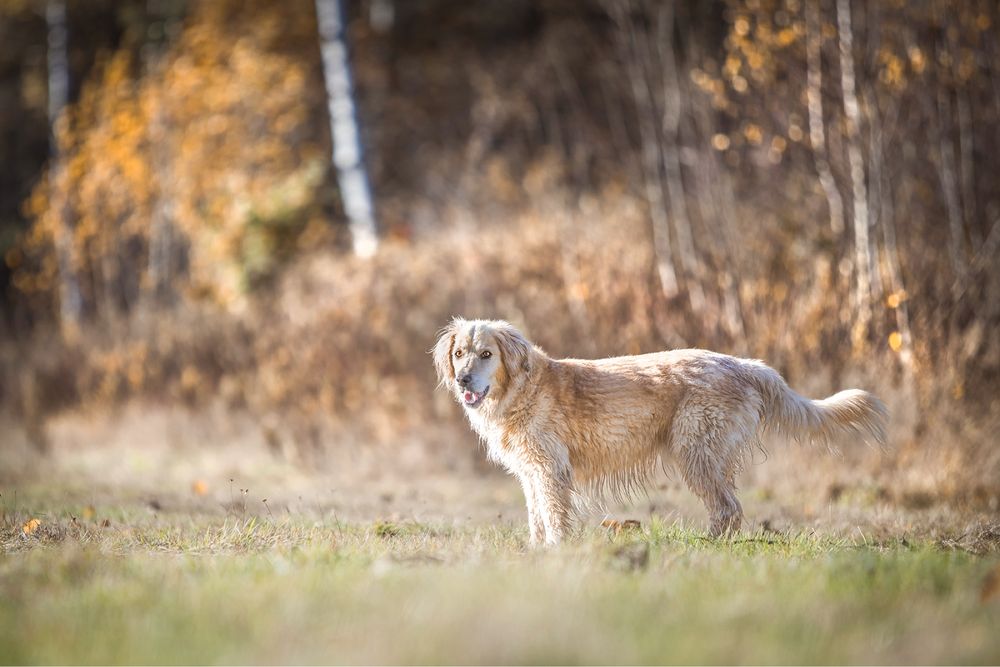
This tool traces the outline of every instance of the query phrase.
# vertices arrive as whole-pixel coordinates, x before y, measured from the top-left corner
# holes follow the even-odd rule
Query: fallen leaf
[[[622,521],[618,521],[613,519],[604,519],[600,525],[616,535],[629,530],[639,530],[641,527],[641,523],[637,520],[630,519]]]
[[[24,535],[30,535],[36,531],[41,524],[40,520],[36,518],[32,518],[23,524],[22,529]]]
[[[981,602],[987,602],[1000,595],[1000,565],[997,565],[987,574],[982,583],[980,594]]]

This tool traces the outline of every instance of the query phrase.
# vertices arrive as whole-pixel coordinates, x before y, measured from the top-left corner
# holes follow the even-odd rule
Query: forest
[[[283,423],[283,447],[310,456],[329,448],[343,427],[380,442],[456,416],[435,402],[426,352],[436,330],[455,314],[505,317],[546,348],[563,356],[601,356],[691,346],[765,359],[804,390],[822,394],[852,376],[869,383],[894,404],[894,454],[901,467],[927,472],[917,493],[997,501],[1000,457],[994,443],[1000,346],[996,260],[1000,255],[1000,192],[992,168],[1000,103],[997,9],[992,3],[862,3],[656,3],[652,2],[350,3],[347,23],[363,160],[376,205],[378,254],[357,256],[331,157],[331,133],[315,7],[310,2],[72,2],[64,8],[66,99],[53,111],[50,24],[45,3],[11,2],[4,7],[2,201],[4,409],[44,449],[46,417],[68,410],[113,410],[130,401],[217,403]],[[458,256],[470,235],[479,239],[476,256]]]
[[[967,552],[976,577],[993,567],[1000,544],[1000,181],[1000,4],[987,0],[504,0],[0,0],[0,517],[5,555],[27,553],[26,539],[88,543],[100,552],[150,548],[145,506],[199,518],[156,550],[259,554],[328,540],[309,522],[354,521],[338,538],[361,570],[400,558],[391,545],[452,563],[481,548],[481,533],[427,548],[414,515],[455,522],[467,514],[450,503],[470,492],[474,527],[499,515],[520,527],[518,488],[490,465],[458,408],[436,385],[430,354],[437,331],[455,316],[508,319],[554,357],[598,358],[694,346],[766,361],[801,394],[816,398],[860,386],[883,398],[891,414],[887,448],[847,445],[832,453],[775,441],[740,484],[761,510],[757,527],[789,534],[817,521],[820,544],[791,537],[786,553],[822,558],[868,531],[891,544],[919,539]],[[539,644],[522,652],[481,643],[454,652],[447,633],[437,648],[393,653],[375,643],[344,654],[347,661],[909,661],[907,650],[856,640],[860,652],[778,650],[662,653],[657,639],[626,654]],[[623,510],[643,518],[646,558],[669,558],[678,539],[699,558],[722,557],[661,516],[689,517],[680,482],[668,475],[646,500]],[[141,641],[110,654],[71,643],[40,653],[0,630],[0,657],[12,661],[157,661]],[[326,644],[289,652],[239,652],[226,643],[174,657],[181,661],[333,660]],[[926,639],[930,661],[997,660],[1000,646],[977,635],[951,652]],[[921,561],[913,577],[948,578],[955,562]],[[293,530],[247,528],[252,520],[297,515]],[[101,521],[134,525],[130,541],[100,533]],[[998,618],[996,603],[966,618],[972,626]],[[520,548],[519,536],[495,536],[501,554]],[[616,580],[602,592],[616,601],[624,583]],[[633,563],[626,543],[611,561]],[[423,591],[421,581],[406,579],[399,590]],[[85,549],[84,569],[104,562]]]

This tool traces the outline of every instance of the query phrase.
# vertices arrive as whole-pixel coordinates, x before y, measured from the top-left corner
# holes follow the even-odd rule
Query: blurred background
[[[90,467],[96,480],[129,452],[162,451],[165,460],[259,457],[263,464],[306,473],[477,479],[492,473],[456,405],[436,386],[429,355],[437,331],[452,315],[509,319],[554,356],[609,356],[691,346],[764,359],[801,392],[817,398],[852,385],[876,391],[892,408],[891,445],[885,453],[854,444],[835,454],[775,443],[768,463],[751,467],[744,482],[765,495],[789,489],[827,501],[851,493],[912,508],[943,504],[996,512],[1000,498],[1000,178],[1000,6],[991,1],[736,0],[661,2],[646,0],[288,0],[1,0],[0,25],[0,481],[48,478],[89,452],[115,452]]]

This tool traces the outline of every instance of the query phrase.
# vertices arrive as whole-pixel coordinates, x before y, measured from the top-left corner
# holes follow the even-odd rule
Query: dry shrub
[[[996,425],[995,398],[976,391],[977,402],[962,401],[928,356],[919,358],[916,377],[908,377],[889,347],[852,350],[835,293],[824,289],[823,272],[777,299],[774,285],[759,282],[743,287],[747,334],[738,341],[722,324],[723,314],[709,309],[695,319],[682,302],[664,300],[659,288],[641,208],[627,196],[607,193],[602,205],[584,202],[573,215],[549,205],[545,216],[531,211],[494,225],[447,222],[433,239],[385,242],[375,258],[364,260],[321,249],[303,258],[245,312],[233,313],[190,305],[154,316],[142,315],[85,333],[76,341],[35,341],[27,358],[5,351],[3,366],[17,370],[18,384],[3,398],[18,405],[42,435],[45,416],[59,409],[111,410],[132,398],[186,404],[198,409],[213,404],[254,415],[275,453],[316,464],[343,447],[356,447],[392,465],[392,448],[404,441],[419,442],[428,455],[452,456],[458,443],[469,452],[475,437],[461,424],[461,412],[436,385],[429,355],[437,331],[453,316],[508,318],[555,356],[604,356],[646,352],[687,344],[763,358],[780,369],[794,387],[811,396],[825,396],[844,386],[864,386],[881,394],[893,409],[892,448],[887,452],[847,447],[839,458],[806,448],[783,447],[752,475],[754,484],[842,495],[837,489],[870,488],[872,497],[918,507],[944,498],[981,507],[997,503],[1000,460],[989,437]],[[962,352],[943,345],[938,355],[947,361]]]
[[[417,437],[434,452],[460,428],[460,412],[434,385],[427,352],[437,329],[453,315],[505,317],[555,355],[605,356],[695,345],[767,360],[805,394],[821,397],[845,386],[864,386],[884,395],[894,412],[892,453],[847,450],[839,461],[807,450],[782,469],[794,484],[879,485],[872,495],[917,505],[942,496],[980,504],[996,501],[1000,460],[992,439],[1000,412],[999,274],[996,270],[998,192],[986,158],[995,152],[994,58],[980,57],[967,73],[923,60],[940,46],[937,10],[921,5],[859,23],[855,53],[864,100],[866,173],[870,186],[875,275],[883,279],[868,309],[854,303],[854,238],[833,228],[809,141],[804,13],[777,3],[725,3],[728,11],[677,4],[676,56],[680,94],[657,88],[647,101],[636,98],[629,74],[638,56],[663,58],[662,37],[649,32],[663,3],[634,3],[620,26],[601,3],[578,15],[562,0],[497,9],[499,16],[448,3],[400,3],[400,29],[382,35],[355,21],[352,30],[359,95],[386,242],[377,256],[365,262],[325,251],[297,255],[329,234],[317,218],[334,196],[313,164],[328,153],[314,26],[308,12],[292,6],[228,1],[196,5],[179,40],[155,69],[138,74],[126,54],[116,54],[90,83],[60,134],[68,181],[37,189],[29,207],[38,215],[16,278],[24,291],[57,302],[55,243],[63,204],[75,212],[75,259],[95,323],[73,341],[38,333],[30,344],[2,349],[4,404],[17,407],[41,443],[45,414],[64,408],[107,409],[137,395],[200,406],[213,399],[257,415],[276,451],[313,460],[354,432],[366,444]],[[849,175],[836,34],[825,29],[821,47],[830,165],[846,195]],[[666,168],[642,158],[651,143],[662,161],[677,153],[693,249],[680,248],[681,225],[664,201],[647,205]],[[670,259],[684,279],[678,296],[665,298],[658,281],[649,222],[656,213],[669,213]],[[143,292],[153,287],[157,238],[177,255],[168,277],[180,303],[173,310],[147,311]],[[668,97],[682,102],[676,147],[655,132],[644,138],[641,123],[662,123]],[[966,177],[964,217],[948,211],[944,185],[957,166]],[[989,47],[976,29],[954,32],[963,61]],[[971,109],[970,123],[940,111],[952,97]],[[296,260],[268,292],[255,289],[290,256]],[[959,25],[983,23],[972,5],[946,17]],[[944,159],[952,134],[967,165]],[[172,211],[178,236],[153,233]],[[629,30],[653,51],[637,55]],[[704,292],[704,306],[692,308],[691,288]]]

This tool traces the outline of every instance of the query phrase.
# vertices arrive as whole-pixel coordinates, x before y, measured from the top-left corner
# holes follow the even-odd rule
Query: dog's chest
[[[505,425],[493,421],[481,413],[467,410],[466,412],[473,430],[480,436],[487,446],[487,452],[489,459],[501,465],[509,471],[515,473],[524,467],[526,460],[534,458],[530,452],[532,439],[520,437]]]

